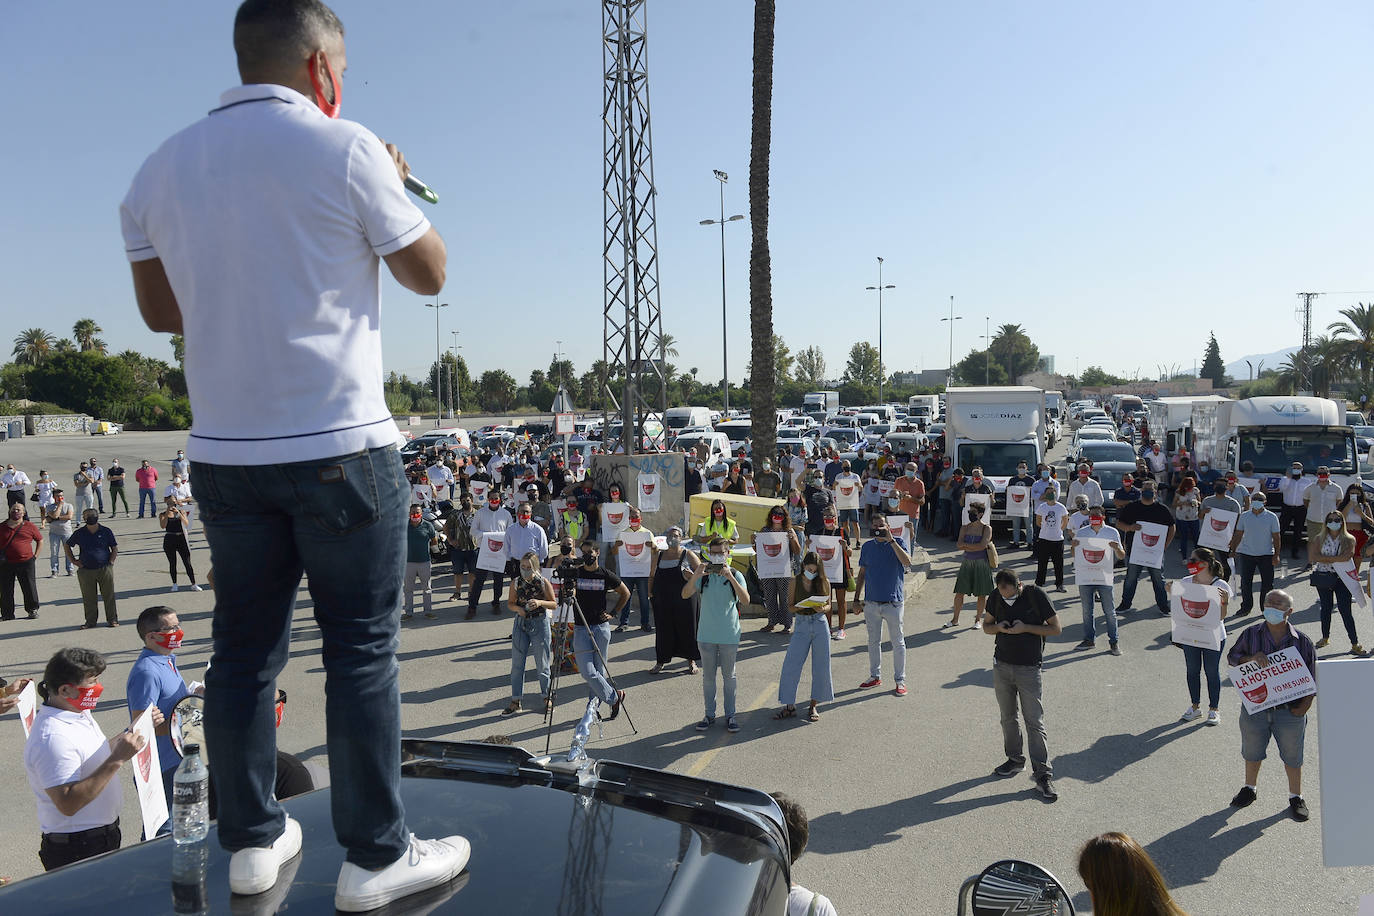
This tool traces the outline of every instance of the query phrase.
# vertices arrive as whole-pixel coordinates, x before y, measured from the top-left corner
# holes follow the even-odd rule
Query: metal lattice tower
[[[645,17],[647,0],[603,0],[603,64],[605,69],[603,219],[604,225],[603,268],[604,278],[603,357],[607,368],[606,391],[614,407],[607,409],[604,429],[610,428],[612,411],[620,412],[623,423],[621,439],[627,455],[641,450],[645,414],[656,408],[661,415],[666,406],[655,216],[656,205],[652,162]],[[616,381],[624,383],[619,398],[611,388]]]

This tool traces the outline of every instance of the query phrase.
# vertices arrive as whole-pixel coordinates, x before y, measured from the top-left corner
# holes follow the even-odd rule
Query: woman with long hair
[[[1131,836],[1118,832],[1108,832],[1093,838],[1085,844],[1079,856],[1078,871],[1089,892],[1094,916],[1189,916],[1174,900],[1162,876],[1146,851]]]
[[[844,526],[839,523],[837,509],[832,501],[824,510],[821,530],[816,533],[820,536],[838,537],[839,541],[838,549],[841,554],[837,576],[828,577],[838,624],[828,609],[826,613],[828,626],[831,628],[830,639],[841,640],[846,638],[845,627],[847,616],[847,583],[851,573],[849,550],[849,542]],[[822,574],[826,574],[823,563]],[[814,543],[810,549],[815,550]]]
[[[829,611],[828,601],[819,608],[812,603],[800,604],[808,599],[829,599],[833,592],[821,562],[815,551],[808,551],[802,558],[802,572],[791,580],[790,603],[794,622],[792,634],[782,666],[779,685],[779,701],[783,706],[773,717],[779,720],[796,716],[795,703],[802,669],[809,652],[812,659],[811,694],[807,719],[815,723],[820,717],[817,708],[819,702],[830,702],[834,699],[831,672],[831,655],[829,647],[828,626],[823,615]]]
[[[717,498],[712,501],[709,512],[708,518],[698,525],[695,539],[698,545],[705,545],[713,538],[718,537],[727,542],[728,546],[732,547],[738,539],[737,525],[734,519],[729,518],[726,506],[723,500]]]
[[[1186,561],[1192,546],[1196,545],[1200,532],[1200,514],[1201,502],[1196,485],[1196,478],[1186,469],[1187,459],[1183,459],[1184,470],[1176,474],[1177,482],[1173,502],[1173,511],[1175,516],[1176,542],[1179,547],[1181,557]]]
[[[186,512],[177,502],[175,498],[170,496],[165,499],[166,506],[159,516],[159,524],[164,533],[162,548],[169,563],[172,593],[178,591],[177,574],[177,556],[181,557],[192,591],[201,591],[201,587],[196,583],[195,573],[192,567],[186,533],[189,524]]]
[[[793,574],[776,577],[759,577],[765,607],[768,615],[766,624],[759,632],[771,633],[775,626],[780,626],[784,634],[791,632],[792,616],[790,612],[789,590]],[[764,529],[754,535],[754,546],[757,554],[761,549],[758,542],[758,533],[784,534],[789,557],[788,569],[792,569],[800,552],[800,544],[791,524],[786,505],[780,504],[770,509]]]
[[[1201,674],[1205,668],[1208,689],[1209,707],[1205,723],[1212,727],[1220,724],[1218,708],[1221,690],[1220,661],[1225,650],[1225,639],[1215,651],[1197,646],[1179,644],[1185,656],[1186,668],[1186,681],[1192,703],[1181,717],[1181,721],[1190,722],[1202,717],[1200,707]],[[1209,549],[1200,547],[1194,549],[1186,565],[1190,575],[1182,581],[1214,586],[1220,590],[1220,618],[1225,621],[1228,611],[1228,601],[1232,591],[1227,580],[1225,567],[1219,556]]]
[[[992,527],[982,522],[983,506],[974,503],[968,510],[969,523],[961,527],[958,538],[958,547],[963,553],[963,558],[954,583],[953,617],[943,628],[958,626],[964,599],[968,593],[976,597],[975,627],[980,625],[988,597],[994,590],[993,574],[988,559],[988,548],[992,539]]]
[[[1337,509],[1327,513],[1323,535],[1308,542],[1308,562],[1313,565],[1310,580],[1318,592],[1322,637],[1316,644],[1316,648],[1325,648],[1329,643],[1332,619],[1333,604],[1338,608],[1351,644],[1350,654],[1361,658],[1365,653],[1358,640],[1352,609],[1352,594],[1340,581],[1340,575],[1332,565],[1352,559],[1355,553],[1355,538],[1346,531],[1343,513]]]
[[[697,674],[700,653],[696,637],[696,602],[682,595],[683,585],[701,562],[697,555],[682,547],[682,529],[672,525],[665,534],[666,549],[656,552],[650,582],[651,601],[655,624],[655,664],[649,672],[657,675],[675,658],[684,658],[688,661],[687,674]]]
[[[1346,530],[1355,538],[1356,550],[1354,558],[1355,568],[1359,570],[1365,547],[1369,539],[1369,531],[1374,528],[1374,512],[1360,482],[1356,479],[1347,489],[1345,496],[1338,506],[1345,518]]]

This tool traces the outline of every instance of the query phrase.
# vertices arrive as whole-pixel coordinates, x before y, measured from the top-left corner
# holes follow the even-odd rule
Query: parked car
[[[457,450],[462,448],[458,438],[450,434],[438,433],[428,433],[414,438],[405,444],[400,450],[401,457],[408,461],[418,455],[435,454],[449,448]]]
[[[115,435],[121,433],[123,429],[122,425],[111,421],[95,421],[90,425],[91,435]]]
[[[1127,443],[1100,438],[1090,438],[1077,441],[1076,448],[1070,449],[1069,460],[1073,465],[1085,459],[1091,459],[1094,463],[1107,462],[1128,462],[1134,467],[1136,455],[1134,448]]]

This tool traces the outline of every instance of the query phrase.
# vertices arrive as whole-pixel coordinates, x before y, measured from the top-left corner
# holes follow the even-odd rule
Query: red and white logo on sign
[[[1094,550],[1084,548],[1082,552],[1085,560],[1089,563],[1094,565],[1101,562],[1104,558],[1106,554],[1106,550]]]
[[[495,538],[488,538],[487,541],[489,551],[493,552],[498,552],[503,548],[504,540]]]
[[[616,513],[607,512],[607,517],[610,524],[615,525],[619,525],[624,517],[624,512]]]
[[[1266,684],[1259,684],[1256,688],[1249,690],[1242,690],[1245,697],[1252,703],[1257,705],[1262,704],[1266,701],[1268,692]]]
[[[1187,615],[1195,619],[1199,619],[1206,616],[1211,603],[1207,601],[1197,601],[1184,598],[1180,598],[1180,602],[1183,609]]]
[[[643,543],[631,544],[633,543],[627,543],[623,545],[626,551],[630,556],[635,557],[639,556],[643,551],[646,545]]]
[[[817,546],[817,552],[818,556],[822,561],[827,562],[834,558],[837,549],[833,547],[829,547]]]
[[[1024,501],[1026,494],[1023,492],[1017,492],[1010,494],[1013,502],[1019,503]]]
[[[643,483],[641,486],[641,491],[646,495],[652,494],[656,487],[656,483]]]
[[[780,555],[783,545],[780,543],[765,543],[761,545],[766,556],[772,557],[776,557]]]
[[[1214,531],[1225,531],[1229,524],[1230,523],[1213,518],[1209,520]]]
[[[142,778],[146,781],[150,779],[151,773],[151,766],[152,746],[151,742],[143,747],[135,756],[136,763]]]
[[[840,487],[840,491],[841,495],[848,496],[852,494],[854,490],[854,486],[847,486],[842,484]]]
[[[1160,535],[1154,534],[1145,534],[1143,531],[1140,535],[1142,542],[1146,547],[1153,547],[1160,541]]]

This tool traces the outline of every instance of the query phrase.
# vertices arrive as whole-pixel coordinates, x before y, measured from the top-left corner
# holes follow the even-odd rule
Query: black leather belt
[[[45,833],[41,837],[50,844],[59,845],[75,844],[108,837],[119,830],[119,819],[111,824],[72,833]]]

